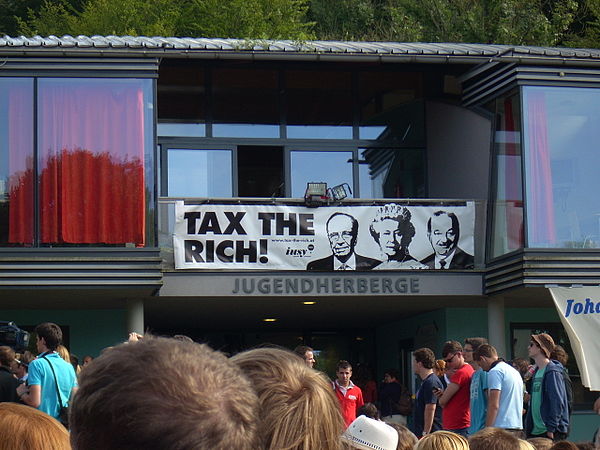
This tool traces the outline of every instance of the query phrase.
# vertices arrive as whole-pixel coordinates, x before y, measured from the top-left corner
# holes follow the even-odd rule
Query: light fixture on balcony
[[[340,201],[344,199],[348,196],[348,191],[351,195],[353,193],[352,192],[348,183],[343,183],[341,184],[333,187],[329,189],[330,194],[330,198],[334,200],[335,201]]]
[[[317,207],[327,203],[328,198],[327,193],[327,183],[323,182],[308,182],[304,197],[305,205],[309,207]]]

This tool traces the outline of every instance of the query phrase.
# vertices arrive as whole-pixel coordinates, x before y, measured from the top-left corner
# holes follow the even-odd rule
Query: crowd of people
[[[439,360],[431,349],[421,348],[413,352],[413,368],[421,384],[413,397],[401,383],[397,371],[386,369],[381,387],[361,377],[362,388],[353,382],[353,367],[349,361],[338,362],[334,381],[315,368],[315,352],[308,346],[297,347],[293,352],[283,348],[263,347],[244,351],[230,357],[183,336],[165,337],[131,335],[128,342],[107,349],[95,360],[89,359],[79,375],[69,356],[60,354],[62,332],[56,324],[44,323],[35,328],[38,356],[17,355],[8,347],[0,347],[0,450],[29,449],[116,449],[194,449],[345,450],[354,448],[382,450],[543,449],[594,449],[594,443],[576,444],[568,441],[571,394],[565,366],[554,356],[562,354],[548,334],[532,335],[528,353],[534,365],[505,362],[484,338],[467,338],[463,343],[446,341]]]

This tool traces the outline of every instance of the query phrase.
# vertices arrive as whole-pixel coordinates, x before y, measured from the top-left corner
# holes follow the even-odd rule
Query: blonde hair
[[[0,404],[0,450],[28,450],[33,449],[56,450],[70,450],[69,434],[65,428],[56,420],[50,416],[34,408],[16,403],[4,402]]]
[[[260,432],[264,437],[265,449],[290,450],[338,450],[343,448],[340,437],[345,428],[339,405],[328,380],[323,374],[308,367],[292,352],[278,348],[259,348],[239,353],[230,360],[239,367],[251,381],[258,396],[260,405],[259,424]]]
[[[460,435],[447,431],[437,431],[424,437],[414,446],[414,450],[469,450],[469,444],[466,438]]]
[[[520,445],[519,440],[516,436],[503,429],[495,427],[487,427],[468,437],[471,450],[487,450],[491,448],[498,450],[505,450],[524,449]]]
[[[56,350],[60,357],[64,360],[69,363],[71,363],[70,354],[68,350],[64,345],[61,344],[57,346]]]
[[[536,447],[535,447],[529,442],[525,440],[521,439],[519,439],[519,450],[536,450]]]

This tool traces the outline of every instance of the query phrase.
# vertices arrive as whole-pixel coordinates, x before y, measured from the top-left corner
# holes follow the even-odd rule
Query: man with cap
[[[569,420],[568,401],[562,372],[563,368],[559,361],[550,360],[550,355],[554,349],[555,345],[551,336],[545,333],[532,335],[528,350],[529,355],[535,362],[537,366],[532,379],[531,397],[529,407],[525,421],[525,427],[528,437],[547,437],[556,441],[565,439],[569,431]]]

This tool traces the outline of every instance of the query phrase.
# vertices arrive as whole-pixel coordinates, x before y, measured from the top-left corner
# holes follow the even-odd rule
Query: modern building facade
[[[410,351],[426,345],[439,352],[445,340],[486,335],[506,359],[525,357],[530,333],[546,331],[568,349],[570,345],[553,306],[548,286],[600,285],[600,204],[596,171],[600,164],[600,51],[491,45],[257,41],[215,39],[67,36],[60,38],[0,38],[0,317],[28,328],[47,319],[63,325],[73,352],[91,355],[124,339],[128,330],[186,334],[231,353],[266,342],[292,347],[305,342],[317,350],[324,371],[341,358],[370,366],[378,376],[387,367],[399,367],[410,383]],[[409,211],[414,228],[411,238],[399,245],[405,230],[391,232],[387,246],[375,222],[388,212]],[[575,381],[576,423],[582,439],[594,416],[588,414],[593,396],[577,382],[577,366],[569,365]],[[324,182],[345,192],[347,198],[321,198],[307,206],[304,193],[311,182]],[[324,263],[346,238],[354,255],[348,272]],[[435,257],[438,227],[455,263],[447,269]],[[357,229],[334,231],[332,215],[354,216]],[[405,265],[391,264],[400,247]],[[452,226],[437,226],[437,219],[451,221]]]

